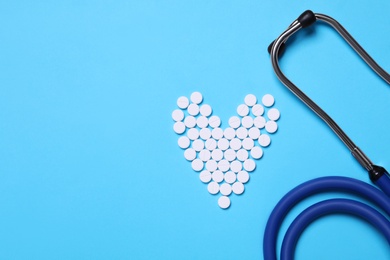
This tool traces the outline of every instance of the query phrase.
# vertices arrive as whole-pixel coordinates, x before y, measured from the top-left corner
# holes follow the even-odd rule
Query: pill
[[[211,130],[208,128],[202,128],[199,132],[200,139],[201,137],[203,140],[207,140],[210,139],[211,135]]]
[[[189,103],[189,99],[187,97],[183,96],[182,96],[178,98],[177,103],[178,107],[182,109],[186,109],[188,107]]]
[[[201,116],[197,118],[196,123],[199,128],[206,128],[208,125],[209,121],[205,116]]]
[[[172,119],[175,121],[180,121],[184,119],[184,112],[182,110],[178,109],[177,109],[173,111],[172,114]]]
[[[252,114],[255,116],[259,116],[263,115],[264,111],[264,107],[260,104],[257,104],[253,106],[252,109]]]
[[[229,145],[229,141],[225,138],[220,138],[222,139],[218,140],[217,144],[218,148],[222,150],[222,151],[226,151],[224,150],[228,149]]]
[[[231,203],[229,198],[226,196],[221,196],[218,200],[218,206],[219,204],[220,208],[225,209],[229,208]]]
[[[255,105],[257,101],[257,100],[256,96],[252,94],[248,94],[245,98],[244,101],[247,106],[251,107]]]
[[[257,127],[253,127],[249,129],[248,134],[249,137],[254,140],[258,139],[258,138],[260,135],[260,131]]]
[[[244,118],[243,116],[242,123],[241,121],[242,126],[248,129],[252,127],[254,122],[253,123],[253,118],[249,116],[245,116]]]
[[[195,140],[199,138],[199,130],[195,128],[191,128],[187,131],[187,135],[190,140]]]
[[[236,174],[233,172],[231,171],[229,171],[225,173],[224,178],[225,182],[226,182],[230,184],[234,183],[236,180]]]
[[[204,183],[209,183],[211,180],[211,173],[209,171],[205,170],[203,170],[199,175],[200,180]]]
[[[211,175],[213,181],[219,183],[223,181],[224,177],[224,176],[223,172],[222,172],[218,170],[216,171],[214,171]]]
[[[266,121],[266,119],[265,118],[261,116],[257,116],[254,120],[254,125],[258,128],[260,129],[265,127]]]
[[[224,153],[224,158],[230,162],[236,159],[236,152],[232,149],[227,149]]]
[[[182,122],[175,122],[173,128],[175,133],[180,134],[184,133],[186,128],[185,124]]]
[[[247,159],[248,159],[249,154],[247,150],[243,149],[241,149],[237,151],[236,156],[238,160],[242,162],[246,160]]]
[[[211,152],[209,150],[203,149],[205,150],[201,150],[199,153],[199,158],[204,162],[208,162],[206,161],[210,160],[211,156]]]
[[[191,128],[195,127],[196,123],[196,118],[192,116],[187,116],[184,120],[184,124],[185,124],[187,128]]]
[[[261,146],[265,147],[269,146],[269,145],[271,142],[271,140],[269,136],[265,134],[261,134],[258,140],[258,141]]]
[[[223,159],[223,151],[219,149],[216,149],[212,151],[211,155],[212,159],[218,162],[219,161]]]
[[[242,194],[244,191],[244,185],[240,182],[236,182],[232,184],[232,189],[233,193],[237,194],[238,195]]]
[[[212,109],[210,105],[205,104],[201,106],[200,109],[200,114],[206,117],[209,117],[211,114],[212,113]]]
[[[239,139],[243,139],[247,137],[248,133],[248,130],[244,127],[239,127],[236,131],[236,135]]]
[[[251,150],[254,146],[254,142],[253,139],[249,138],[245,138],[242,142],[242,147],[247,150]]]
[[[232,138],[234,139],[230,140],[229,145],[230,148],[236,151],[240,149],[242,145],[241,140],[237,138]]]
[[[195,159],[196,157],[196,152],[193,148],[189,148],[184,151],[184,156],[186,160],[191,161]]]
[[[226,159],[223,159],[219,161],[218,164],[218,168],[220,171],[225,172],[229,170],[230,166],[229,160],[228,162]]]
[[[188,113],[193,116],[194,116],[198,115],[199,111],[199,106],[197,104],[193,104],[193,103],[189,105],[187,109]]]
[[[252,148],[250,152],[252,158],[256,159],[260,159],[263,155],[263,151],[260,147],[256,146]]]
[[[271,108],[267,113],[268,118],[271,120],[276,121],[278,120],[280,116],[280,112],[279,110],[275,108]]]
[[[237,180],[242,183],[247,183],[249,180],[249,176],[248,172],[244,171],[239,171],[241,172],[238,172],[237,176]]]
[[[178,140],[178,144],[180,148],[184,149],[188,148],[190,144],[190,140],[189,138],[185,136],[181,136]]]
[[[194,159],[191,164],[193,169],[193,170],[197,171],[201,171],[203,169],[204,165],[203,161],[199,159]]]
[[[237,111],[238,115],[242,116],[243,117],[248,115],[249,113],[249,107],[247,105],[243,104],[242,104],[238,106]]]
[[[221,139],[223,136],[224,132],[221,128],[217,127],[219,128],[214,128],[211,133],[213,138],[217,140]]]
[[[206,169],[210,172],[214,172],[217,168],[218,165],[216,161],[212,160],[210,160],[206,162]]]
[[[234,128],[235,129],[239,127],[241,123],[240,120],[240,118],[236,116],[231,116],[233,117],[230,117],[228,122],[230,127]]]
[[[236,133],[236,131],[232,128],[228,127],[230,128],[226,128],[224,131],[224,137],[229,140],[233,139],[235,137]]]
[[[277,123],[274,121],[268,121],[265,126],[266,131],[269,133],[275,133],[277,131],[278,127]]]
[[[213,181],[209,183],[207,188],[208,188],[209,193],[212,194],[217,194],[219,191],[219,184]]]
[[[254,160],[250,159],[248,159],[244,161],[243,165],[245,170],[249,172],[251,172],[256,168],[256,164]]]
[[[227,183],[222,183],[224,184],[220,185],[220,190],[221,194],[227,196],[231,194],[232,190],[232,189],[231,185]]]
[[[199,104],[203,101],[203,97],[201,93],[199,92],[193,92],[190,97],[190,99],[193,103],[198,104]]]
[[[263,96],[262,101],[263,105],[267,107],[271,107],[274,103],[274,97],[272,95],[268,94],[267,94]]]
[[[219,127],[221,123],[221,121],[219,117],[217,116],[211,116],[209,119],[209,125],[213,128]]]
[[[230,169],[234,172],[236,173],[242,170],[242,163],[238,161],[233,161],[230,166]]]
[[[205,142],[205,145],[206,149],[210,150],[208,151],[212,151],[216,148],[217,144],[216,140],[211,138],[209,140],[208,138]]]

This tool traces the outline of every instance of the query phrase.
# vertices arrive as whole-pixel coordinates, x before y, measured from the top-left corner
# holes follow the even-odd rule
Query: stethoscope
[[[371,180],[380,190],[364,182],[352,178],[333,176],[315,179],[302,184],[292,190],[281,199],[270,215],[265,231],[263,245],[264,260],[277,260],[276,246],[279,229],[285,217],[292,207],[309,196],[319,193],[330,191],[341,191],[357,195],[374,203],[386,213],[387,217],[372,207],[357,201],[348,199],[330,199],[314,204],[299,214],[289,227],[284,237],[280,254],[280,259],[294,259],[295,247],[300,235],[309,224],[322,216],[337,213],[351,214],[366,220],[381,231],[390,245],[390,223],[388,219],[390,215],[390,178],[388,173],[383,167],[374,165],[368,157],[354,143],[335,122],[332,118],[287,78],[280,69],[278,59],[280,55],[284,50],[287,42],[290,37],[301,29],[310,26],[318,20],[326,23],[333,27],[377,74],[390,84],[390,75],[380,67],[338,22],[327,15],[315,13],[308,10],[303,13],[269,46],[268,51],[270,52],[272,65],[279,80],[296,96],[314,112],[328,125],[347,147],[355,158],[367,171]]]

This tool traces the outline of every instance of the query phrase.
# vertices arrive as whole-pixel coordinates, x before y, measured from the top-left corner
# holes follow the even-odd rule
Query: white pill
[[[232,149],[227,149],[224,153],[224,158],[230,162],[236,159],[236,152]]]
[[[230,128],[226,128],[224,131],[224,137],[229,140],[233,139],[234,138],[236,134],[234,129],[229,127]]]
[[[199,158],[204,162],[208,162],[206,161],[210,160],[211,156],[211,152],[208,150],[204,150],[206,149],[202,150],[199,153]]]
[[[206,168],[209,172],[213,172],[217,169],[218,165],[216,161],[212,160],[210,160],[206,162]]]
[[[246,160],[247,159],[248,159],[249,154],[247,150],[243,149],[239,149],[241,150],[238,150],[236,155],[238,160],[242,162]]]
[[[274,97],[272,95],[268,94],[267,94],[263,96],[262,101],[263,105],[267,107],[271,107],[274,103]]]
[[[237,194],[238,195],[242,194],[244,191],[244,185],[240,182],[236,182],[232,185],[232,189],[233,193]]]
[[[211,180],[211,173],[209,171],[205,170],[203,171],[199,174],[199,176],[200,180],[204,183],[209,183]]]
[[[219,161],[223,159],[223,151],[219,149],[216,149],[212,151],[211,155],[212,159],[218,162]]]
[[[235,129],[239,127],[241,123],[240,120],[240,118],[236,116],[231,116],[233,117],[230,117],[228,122],[230,127],[234,128]]]
[[[214,128],[211,133],[213,138],[217,140],[221,139],[223,136],[224,132],[221,128],[217,127],[219,128]]]
[[[206,149],[210,150],[208,151],[212,151],[216,148],[217,144],[216,140],[211,138],[209,140],[208,138],[205,142],[205,145]]]
[[[246,183],[248,182],[250,177],[248,173],[249,172],[244,171],[240,171],[237,175],[237,180],[242,183]]]
[[[244,161],[243,165],[245,170],[249,172],[251,172],[256,168],[256,164],[254,160],[250,159],[248,159]]]
[[[214,171],[211,176],[213,181],[219,183],[223,181],[224,177],[224,176],[223,172],[216,170],[218,171]]]
[[[195,159],[196,157],[196,152],[193,148],[189,148],[185,150],[184,155],[185,159],[189,161],[191,161]]]
[[[279,110],[275,108],[271,108],[268,112],[267,115],[270,120],[277,121],[280,117],[280,112]]]
[[[249,129],[250,128],[252,127],[254,122],[253,123],[253,118],[249,116],[245,116],[242,120],[242,126]]]
[[[231,194],[232,190],[232,189],[231,185],[227,183],[223,183],[220,187],[220,190],[221,194],[227,196]]]
[[[243,139],[247,137],[248,133],[248,130],[244,127],[239,127],[236,131],[236,135],[239,139]]]
[[[178,98],[177,103],[178,107],[182,109],[186,109],[188,107],[189,103],[189,99],[187,97],[183,96],[182,96]]]
[[[256,127],[253,127],[249,129],[248,134],[251,139],[255,140],[259,138],[260,134],[260,130]]]
[[[195,127],[196,123],[196,118],[192,116],[187,116],[184,120],[184,125],[185,123],[186,127],[191,128]]]
[[[229,161],[228,161],[224,159],[218,162],[218,169],[223,172],[225,172],[229,170],[230,166],[230,165]]]
[[[237,111],[238,114],[243,117],[248,115],[249,113],[249,107],[247,105],[243,104],[242,104],[238,106]]]
[[[266,119],[264,117],[260,116],[256,117],[254,120],[254,124],[257,128],[261,129],[262,127],[263,129],[266,123]]]
[[[187,133],[188,138],[191,140],[195,140],[199,138],[199,130],[195,128],[190,128]]]
[[[199,128],[205,128],[207,127],[209,122],[207,118],[205,116],[201,116],[197,118],[196,123]]]
[[[208,128],[202,128],[199,132],[200,137],[204,140],[206,140],[210,139],[211,135],[211,130]]]
[[[229,147],[234,150],[236,151],[240,149],[242,145],[242,144],[241,140],[237,138],[233,138],[229,143]]]
[[[221,121],[219,117],[217,116],[211,116],[209,119],[209,125],[213,128],[219,127],[221,123]]]
[[[220,208],[225,209],[229,208],[231,203],[229,198],[226,196],[221,196],[218,200],[218,206],[219,204]]]
[[[245,138],[242,142],[242,147],[247,150],[251,150],[254,146],[254,142],[253,139],[249,138]]]
[[[247,106],[251,107],[255,105],[257,101],[257,100],[256,96],[252,94],[248,94],[245,98],[244,101]]]
[[[189,138],[185,136],[181,136],[178,140],[178,144],[180,148],[184,149],[188,148],[190,144],[190,140]]]
[[[190,99],[193,103],[198,104],[199,104],[203,101],[203,97],[201,93],[199,92],[193,92],[190,97]]]
[[[185,124],[182,122],[178,122],[174,123],[174,124],[173,128],[175,132],[175,133],[180,134],[184,133],[186,128]]]
[[[229,141],[225,138],[220,138],[222,139],[218,140],[217,144],[218,148],[224,151],[227,149],[228,149],[229,145]]]
[[[225,173],[224,178],[225,182],[226,182],[230,184],[234,183],[236,180],[236,174],[233,172],[231,171],[229,171]]]
[[[197,171],[201,171],[203,169],[204,165],[203,161],[199,159],[194,159],[196,160],[193,160],[191,164],[193,169],[193,170]]]
[[[194,116],[198,115],[199,111],[199,106],[197,104],[193,104],[193,103],[189,105],[187,109],[188,113],[193,116]]]
[[[184,112],[182,110],[178,109],[177,109],[173,111],[172,114],[172,119],[175,121],[179,121],[183,120],[184,116]]]
[[[258,141],[261,146],[265,147],[269,146],[269,145],[271,142],[271,140],[269,136],[265,134],[261,134],[258,140]]]
[[[256,146],[252,148],[250,152],[252,158],[256,159],[260,159],[263,155],[263,151],[260,147]]]
[[[217,194],[219,191],[219,184],[213,181],[209,183],[207,188],[208,188],[209,193],[212,194]]]
[[[242,163],[238,161],[233,161],[230,166],[230,169],[234,172],[236,173],[242,170]]]
[[[274,121],[268,121],[265,126],[266,131],[269,133],[275,133],[277,131],[278,127],[277,123]]]
[[[211,114],[212,113],[212,109],[210,105],[205,104],[201,106],[200,109],[200,114],[206,117],[209,117]]]
[[[255,116],[259,116],[263,115],[264,111],[264,107],[262,105],[258,104],[257,104],[253,106],[252,109],[252,114]]]

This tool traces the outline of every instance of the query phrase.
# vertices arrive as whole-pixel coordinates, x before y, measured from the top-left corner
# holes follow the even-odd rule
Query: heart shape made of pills
[[[203,95],[199,92],[193,92],[189,99],[184,96],[178,98],[177,103],[179,108],[172,111],[172,118],[175,122],[173,128],[175,132],[179,135],[178,144],[180,148],[184,149],[184,157],[190,162],[194,171],[200,172],[199,177],[203,183],[207,183],[208,192],[214,195],[221,193],[218,203],[220,207],[224,209],[229,208],[231,203],[228,196],[232,193],[239,195],[244,192],[244,185],[248,182],[250,177],[249,172],[253,172],[256,167],[256,161],[263,157],[263,147],[269,146],[271,142],[270,134],[276,133],[278,126],[276,122],[280,117],[279,109],[271,108],[274,104],[274,97],[269,94],[263,96],[259,105],[256,95],[248,94],[244,99],[244,103],[237,107],[237,116],[229,117],[229,127],[224,129],[220,128],[221,120],[218,116],[212,114],[212,106],[203,103]],[[268,120],[263,116],[266,112]]]

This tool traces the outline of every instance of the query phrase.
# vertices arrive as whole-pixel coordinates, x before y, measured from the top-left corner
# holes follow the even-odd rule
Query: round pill
[[[195,159],[196,157],[196,152],[193,148],[189,148],[185,150],[184,155],[185,159],[189,161],[191,161]]]
[[[219,117],[217,116],[211,116],[209,119],[209,125],[213,128],[219,127],[221,123],[221,121]]]
[[[245,116],[244,118],[243,116],[242,122],[242,126],[246,128],[250,128],[252,127],[254,122],[253,123],[253,118],[249,116]]]
[[[212,160],[210,160],[206,162],[206,169],[210,172],[214,172],[217,168],[218,165],[216,161]]]
[[[188,138],[191,140],[195,140],[199,138],[199,133],[198,129],[194,128],[190,128],[187,133]]]
[[[193,92],[190,97],[190,99],[193,103],[198,104],[200,104],[202,102],[203,98],[202,94],[199,92]]]
[[[180,148],[185,149],[189,147],[190,143],[190,142],[189,138],[185,136],[181,136],[178,140],[178,144]]]
[[[236,134],[234,129],[229,127],[230,128],[226,128],[224,131],[224,137],[229,140],[233,139],[235,137],[235,133]]]
[[[209,122],[207,118],[205,116],[201,116],[197,118],[196,123],[199,128],[206,128],[208,126],[208,122]]]
[[[175,132],[175,133],[180,134],[184,133],[184,132],[186,128],[185,124],[182,122],[177,122],[175,123],[174,124],[173,128]]]
[[[250,159],[248,159],[244,161],[243,165],[245,170],[249,172],[251,172],[256,168],[256,164],[254,160]]]
[[[219,204],[220,208],[225,209],[229,208],[231,203],[229,198],[226,196],[221,196],[218,200],[218,206]]]
[[[260,131],[257,127],[253,127],[249,129],[248,134],[250,138],[254,140],[258,139],[258,138],[260,135]]]
[[[194,116],[198,115],[199,111],[199,106],[197,104],[193,104],[193,103],[189,105],[187,109],[189,114],[193,116]]]
[[[229,145],[230,148],[236,151],[240,149],[242,145],[241,140],[237,138],[232,138],[234,139],[230,140]]]
[[[279,110],[275,108],[271,108],[268,112],[267,115],[270,120],[276,121],[278,120],[280,116],[280,112]]]
[[[200,137],[204,140],[206,140],[210,139],[211,135],[211,130],[208,128],[202,128],[199,132]]]
[[[208,162],[206,161],[210,160],[211,156],[211,152],[208,150],[204,150],[206,149],[202,150],[199,153],[199,158],[204,162]]]
[[[269,133],[275,133],[277,131],[278,127],[277,123],[274,121],[268,121],[265,126],[266,131]]]
[[[227,183],[223,183],[220,187],[220,190],[221,194],[227,196],[231,194],[232,190],[232,189],[231,185]]]
[[[233,172],[231,171],[229,171],[225,173],[224,178],[225,182],[226,182],[230,184],[234,183],[236,180],[236,174]]]
[[[247,158],[248,160],[249,153],[248,155],[248,151],[244,149],[239,149],[241,150],[238,150],[236,155],[238,160],[242,162],[246,160]]]
[[[217,144],[218,148],[224,151],[227,149],[228,149],[229,145],[229,141],[227,139],[223,138],[219,139],[221,140],[218,140]]]
[[[257,128],[262,129],[260,128],[264,128],[264,127],[266,123],[266,122],[265,118],[261,116],[257,116],[254,120],[254,124]]]
[[[211,180],[211,173],[209,171],[205,170],[203,170],[199,175],[200,180],[204,183],[209,183]]]
[[[197,171],[201,171],[203,169],[204,165],[203,161],[199,159],[194,159],[191,164],[193,169],[193,170]]]
[[[270,137],[269,136],[265,134],[261,134],[258,140],[259,144],[264,147],[270,146],[269,145],[271,141]]]
[[[272,95],[268,94],[267,94],[263,96],[262,101],[263,105],[267,107],[271,107],[274,103],[274,97]]]
[[[223,136],[224,132],[221,128],[217,127],[219,128],[214,128],[211,133],[213,138],[217,140],[221,139]]]
[[[218,149],[216,149],[212,151],[211,155],[212,159],[218,162],[218,161],[222,160],[223,156],[223,154],[222,150]]]
[[[224,178],[224,174],[221,171],[217,170],[218,171],[214,171],[211,176],[213,181],[218,183],[222,182]]]
[[[248,173],[249,172],[244,171],[240,171],[237,175],[237,180],[242,183],[246,183],[248,182],[250,177]]]
[[[242,170],[242,163],[238,161],[233,161],[230,166],[231,170],[236,173]]]
[[[207,139],[205,143],[206,150],[207,148],[210,151],[212,151],[216,148],[217,144],[216,140],[215,140],[211,138],[209,139]]]
[[[200,114],[206,117],[209,117],[211,114],[212,113],[212,109],[210,105],[205,104],[201,106],[200,109]]]
[[[249,107],[247,105],[243,104],[242,104],[238,106],[237,111],[238,115],[242,116],[243,117],[248,115],[249,113]]]
[[[239,127],[236,131],[236,135],[239,139],[243,139],[247,137],[248,133],[248,130],[244,127]]]
[[[232,185],[232,189],[233,193],[236,193],[234,194],[239,195],[243,193],[244,191],[244,185],[240,182],[236,182]]]
[[[212,194],[217,194],[219,191],[219,184],[213,181],[209,183],[207,188],[208,188],[209,193]]]
[[[244,101],[247,106],[251,107],[255,105],[257,101],[257,100],[256,96],[252,94],[248,94],[245,98]]]
[[[240,120],[240,118],[236,116],[231,116],[233,117],[230,117],[228,122],[230,127],[234,128],[235,129],[239,127],[241,123]]]
[[[256,146],[252,148],[250,152],[252,158],[256,159],[260,159],[263,155],[263,151],[260,147]]]
[[[223,172],[225,172],[229,170],[230,166],[230,165],[229,161],[228,161],[224,159],[218,162],[218,169],[222,171]]]
[[[231,162],[232,161],[236,159],[236,152],[232,149],[227,149],[224,153],[224,158],[229,161]]]
[[[253,106],[252,109],[252,114],[255,116],[259,116],[263,115],[264,111],[264,107],[262,105],[258,104],[257,104]]]
[[[184,125],[185,123],[186,127],[191,128],[195,127],[196,123],[196,118],[192,116],[187,116],[184,120]]]
[[[188,107],[189,103],[189,99],[187,97],[183,96],[182,96],[178,98],[177,103],[178,107],[182,109],[186,109]]]
[[[172,119],[175,121],[179,121],[183,120],[184,116],[184,112],[182,110],[178,109],[177,109],[173,111],[172,114]]]
[[[245,138],[242,142],[242,147],[247,150],[251,150],[254,146],[254,142],[253,139],[249,138]]]

